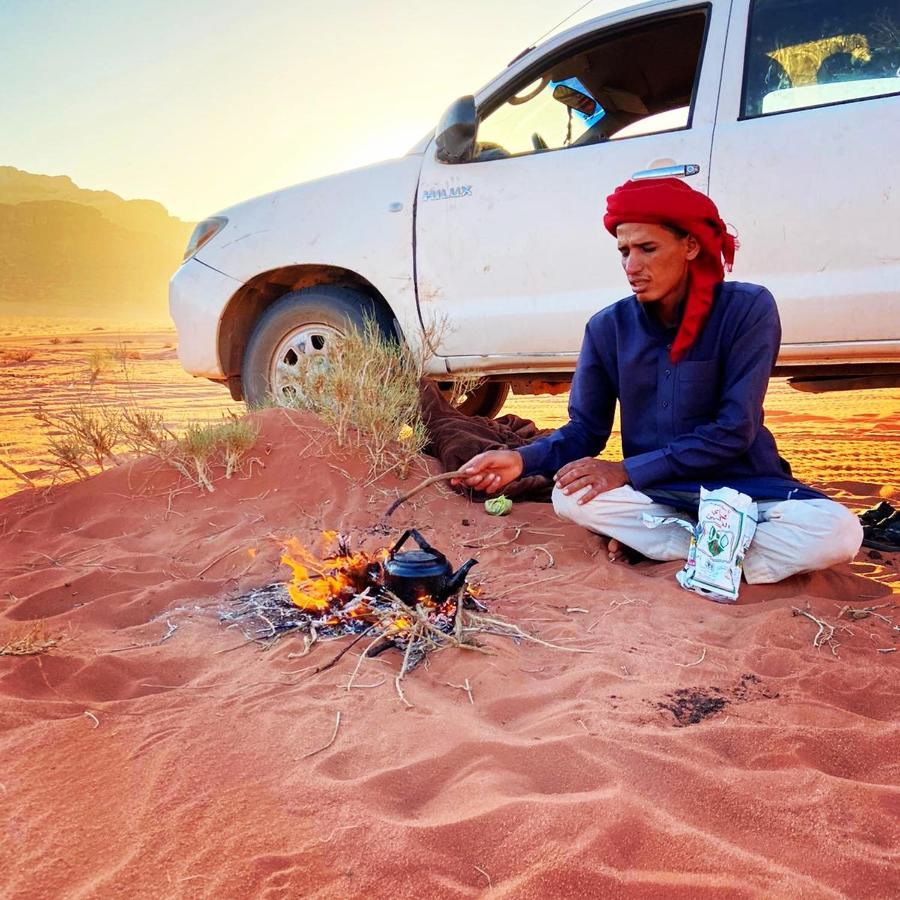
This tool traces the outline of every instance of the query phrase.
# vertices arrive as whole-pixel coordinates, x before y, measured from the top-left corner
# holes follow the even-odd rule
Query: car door
[[[734,277],[768,286],[777,299],[783,326],[782,363],[807,359],[894,359],[900,348],[900,171],[896,158],[900,140],[900,10],[896,1],[870,0],[735,0],[723,74],[719,118],[714,137],[710,193],[740,237]]]
[[[501,370],[504,364],[551,369],[576,358],[587,319],[597,310],[629,294],[614,242],[602,227],[606,195],[636,172],[671,167],[688,176],[692,186],[705,191],[729,4],[661,3],[654,13],[606,16],[528,56],[505,80],[479,95],[478,155],[470,161],[450,165],[437,159],[434,142],[426,149],[417,197],[416,250],[418,301],[424,326],[435,332],[438,354],[447,357],[450,370],[472,368]],[[595,117],[569,115],[569,107],[555,99],[562,82],[584,86],[597,103]]]

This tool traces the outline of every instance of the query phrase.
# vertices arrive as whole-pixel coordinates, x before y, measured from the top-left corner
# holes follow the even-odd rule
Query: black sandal
[[[886,501],[881,501],[880,503],[859,515],[860,522],[864,527],[869,526],[882,526],[886,524],[886,520],[893,516],[897,511],[891,504]]]
[[[889,552],[900,552],[900,511],[895,510],[873,524],[863,524],[863,546]]]

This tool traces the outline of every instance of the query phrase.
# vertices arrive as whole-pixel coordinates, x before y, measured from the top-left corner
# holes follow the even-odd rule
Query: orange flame
[[[287,589],[293,603],[300,608],[314,612],[324,612],[340,601],[345,603],[364,591],[370,584],[370,568],[385,558],[388,551],[383,550],[374,555],[363,552],[334,555],[319,559],[295,538],[289,538],[286,543],[281,561],[292,569],[292,579]],[[323,544],[333,543],[338,537],[337,532],[322,532]],[[367,609],[361,608],[348,613],[356,617],[363,617]]]

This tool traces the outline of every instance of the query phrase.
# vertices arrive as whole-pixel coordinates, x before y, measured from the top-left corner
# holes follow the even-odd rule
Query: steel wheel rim
[[[307,323],[292,330],[285,335],[276,347],[269,366],[269,382],[275,402],[279,404],[290,404],[296,400],[297,393],[295,385],[302,380],[302,373],[307,370],[309,357],[323,358],[327,355],[329,343],[342,334],[339,330],[329,325],[319,323],[311,324]]]

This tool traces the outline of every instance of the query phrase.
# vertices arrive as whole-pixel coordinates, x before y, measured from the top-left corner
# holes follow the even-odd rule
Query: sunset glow
[[[502,70],[506,63],[580,4],[549,5],[539,0],[410,4],[404,0],[338,0],[329,4],[267,0],[248,6],[201,0],[187,5],[173,0],[69,3],[60,0],[14,1],[0,7],[0,79],[4,86],[0,163],[39,173],[68,175],[82,187],[112,190],[127,198],[152,198],[183,219],[196,220],[234,203],[284,186],[402,154],[434,127],[443,109],[460,94],[471,93]],[[597,0],[571,19],[570,24],[628,4]]]

